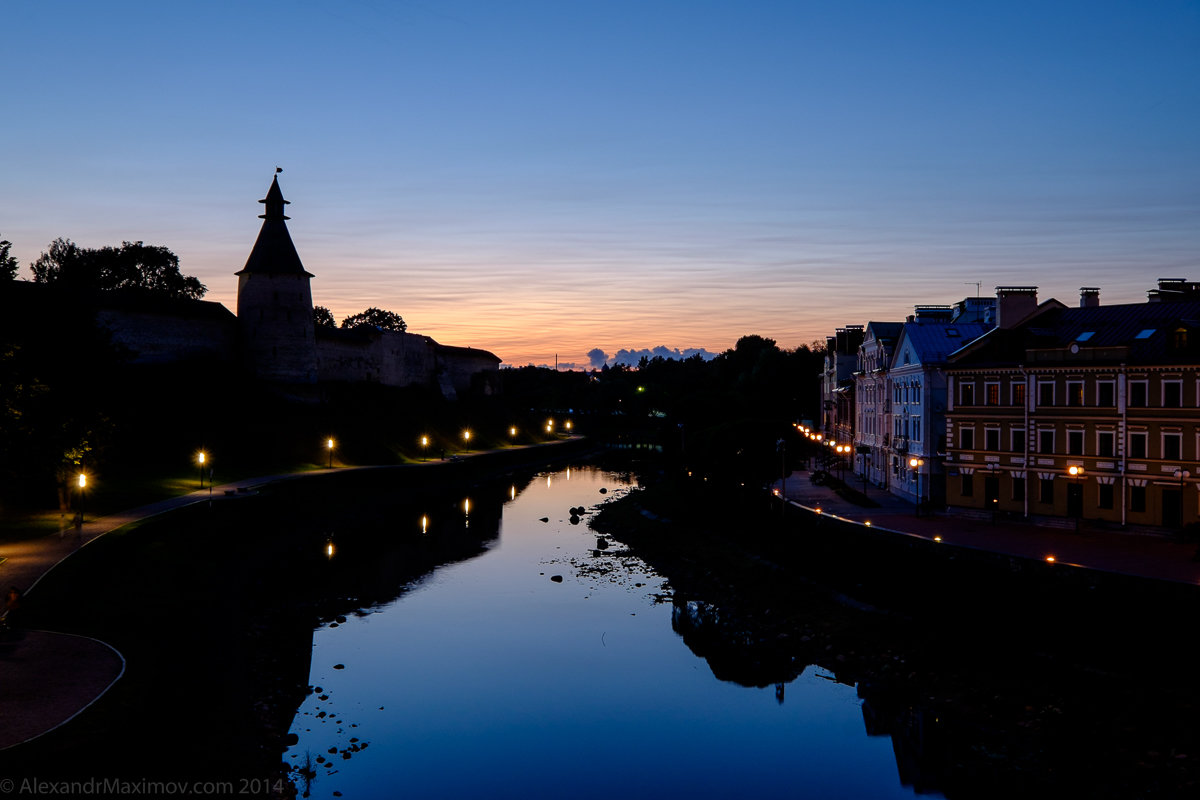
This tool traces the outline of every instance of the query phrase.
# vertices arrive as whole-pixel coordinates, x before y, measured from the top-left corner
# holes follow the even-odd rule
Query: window
[[[1026,389],[1026,385],[1023,381],[1018,383],[1014,382],[1011,386],[1011,405],[1020,407],[1025,405]]]
[[[1179,380],[1164,380],[1162,386],[1162,393],[1163,397],[1162,404],[1164,408],[1178,408],[1182,407],[1182,382]]]
[[[1054,501],[1054,479],[1039,479],[1039,503],[1052,505]]]
[[[1069,430],[1067,434],[1068,455],[1084,455],[1084,430]]]
[[[1115,383],[1110,380],[1097,382],[1097,405],[1103,407],[1113,407],[1116,405],[1115,400]]]
[[[1070,406],[1084,406],[1084,385],[1082,381],[1067,381],[1067,404]]]
[[[915,441],[921,441],[921,427],[919,418],[912,418],[912,439]]]
[[[974,427],[969,427],[965,426],[960,429],[960,449],[967,450],[975,450]]]
[[[1025,497],[1026,487],[1024,478],[1020,478],[1014,477],[1012,480],[1012,500],[1017,501],[1024,501]]]
[[[1095,331],[1087,331],[1082,333],[1081,333],[1076,337],[1075,341],[1079,342],[1083,342],[1089,340],[1094,335]]]
[[[1106,509],[1110,510],[1114,508],[1114,484],[1098,484],[1098,507],[1102,509]]]
[[[914,383],[912,388],[913,390],[913,403],[921,403],[921,383]]]
[[[1150,338],[1156,331],[1156,329],[1142,329],[1134,338],[1140,340]]]
[[[1135,512],[1146,512],[1146,486],[1131,486],[1129,490],[1129,503],[1130,511]]]
[[[974,383],[963,383],[960,387],[960,404],[966,406],[970,406],[975,404],[974,391],[975,387]]]
[[[1054,429],[1040,429],[1038,432],[1039,439],[1038,446],[1038,453],[1049,454],[1054,452]]]
[[[1162,433],[1162,459],[1167,460],[1177,460],[1182,457],[1181,453],[1182,433]]]
[[[1051,381],[1039,381],[1037,385],[1038,389],[1038,406],[1054,406],[1054,383]]]
[[[1147,458],[1147,433],[1143,431],[1138,432],[1129,432],[1129,439],[1128,458]]]
[[[1097,455],[1101,457],[1111,457],[1115,455],[1115,432],[1111,431],[1099,431],[1097,434]]]
[[[986,405],[996,406],[1000,404],[1000,387],[999,383],[990,383],[985,383],[985,401]]]
[[[1000,428],[985,428],[985,451],[1000,451]]]
[[[1174,331],[1173,342],[1174,348],[1177,350],[1187,349],[1188,333],[1186,328],[1179,328]]]
[[[961,477],[961,495],[964,497],[972,497],[974,493],[973,488],[973,475],[964,473]]]
[[[1024,453],[1025,449],[1026,431],[1022,428],[1014,428],[1011,433],[1012,452]]]
[[[1148,389],[1146,380],[1129,381],[1129,398],[1128,405],[1131,407],[1147,407]]]

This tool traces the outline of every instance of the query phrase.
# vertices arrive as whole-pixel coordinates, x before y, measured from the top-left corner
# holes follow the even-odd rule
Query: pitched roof
[[[266,206],[265,213],[260,216],[264,221],[254,246],[243,269],[236,274],[250,273],[257,274],[293,274],[314,277],[305,270],[286,226],[287,217],[284,213],[284,206],[291,203],[285,200],[275,176],[265,198],[259,201]]]
[[[1031,317],[1016,328],[1004,331],[996,330],[953,360],[960,365],[1015,364],[1036,361],[1038,351],[1071,351],[1073,357],[1093,363],[1174,363],[1197,360],[1200,354],[1200,301],[1181,301],[1168,303],[1155,302],[1074,308],[1054,307]],[[1181,328],[1193,333],[1183,350],[1175,345],[1175,331]]]
[[[949,355],[986,333],[992,327],[990,323],[924,322],[904,322],[901,340],[910,344],[921,364],[928,365],[940,363],[946,361]],[[897,358],[902,348],[898,343],[897,348]]]

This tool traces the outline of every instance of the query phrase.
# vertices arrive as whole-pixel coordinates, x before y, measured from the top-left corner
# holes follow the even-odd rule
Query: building
[[[941,505],[944,499],[944,479],[940,456],[946,448],[944,415],[947,407],[947,380],[944,368],[950,355],[992,328],[990,321],[970,321],[979,317],[969,314],[957,313],[962,307],[934,306],[919,306],[901,327],[888,373],[887,381],[891,404],[890,446],[886,449],[890,492],[915,502],[928,501],[934,505]]]
[[[450,400],[466,393],[489,394],[498,389],[500,359],[488,351],[443,345],[424,335],[371,328],[336,330],[314,327],[310,272],[305,269],[287,228],[286,201],[275,177],[263,202],[262,227],[243,268],[235,274],[239,279],[236,317],[218,303],[105,293],[98,300],[97,320],[134,363],[159,364],[203,359],[237,364],[246,376],[265,383],[293,388],[334,383],[371,383],[396,387],[419,386],[435,389]],[[30,284],[30,291],[53,289]]]
[[[859,349],[855,376],[855,404],[856,428],[854,436],[855,456],[855,472],[876,486],[887,487],[890,472],[888,455],[891,427],[891,408],[888,370],[903,323],[871,321],[866,325],[862,342]]]
[[[864,329],[863,325],[848,325],[836,330],[835,336],[827,337],[824,365],[821,377],[821,430],[826,441],[848,444],[854,441],[855,406],[854,401],[854,374],[857,368],[858,349],[863,339]]]
[[[1089,521],[1115,525],[1179,527],[1200,519],[1200,314],[1200,292],[1185,280],[1162,280],[1145,303],[1102,306],[1097,288],[1083,287],[1079,306],[1072,309],[1053,299],[1038,304],[1036,287],[997,287],[997,326],[947,359],[946,468],[948,506],[1040,520]]]

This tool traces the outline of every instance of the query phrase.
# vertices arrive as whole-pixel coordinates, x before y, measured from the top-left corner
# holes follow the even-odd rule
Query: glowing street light
[[[333,438],[328,438],[326,444],[328,452],[328,465],[331,470],[332,467],[332,457],[335,444]]]
[[[202,449],[198,454],[197,458],[199,470],[199,488],[202,490],[204,486],[204,471],[206,460],[206,453]]]
[[[429,437],[423,434],[420,438],[420,445],[422,449],[422,461],[425,461],[427,457],[427,450],[429,442]]]
[[[565,422],[565,427],[568,433],[571,431],[572,427],[572,422],[569,420]]]
[[[87,483],[87,477],[85,473],[81,471],[78,475],[77,479],[78,495],[78,502],[79,508],[78,512],[77,529],[81,529],[84,519],[84,493]]]
[[[1072,465],[1068,468],[1068,472],[1073,478],[1075,489],[1075,497],[1076,507],[1075,532],[1079,534],[1081,518],[1083,511],[1083,499],[1079,481],[1080,477],[1084,474],[1085,470],[1082,466]]]
[[[909,459],[909,467],[916,472],[917,499],[916,516],[921,516],[921,506],[923,498],[921,491],[921,474],[920,469],[924,464],[924,460],[920,458],[914,457]]]
[[[471,432],[468,428],[463,431],[464,446],[465,450],[469,450],[469,445],[471,437]]]

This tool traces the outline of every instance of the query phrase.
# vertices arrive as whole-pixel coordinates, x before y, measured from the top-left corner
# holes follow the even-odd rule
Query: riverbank
[[[784,514],[779,501],[754,490],[727,494],[703,485],[683,483],[650,487],[600,511],[591,525],[623,542],[672,583],[678,632],[721,678],[748,685],[785,685],[812,665],[858,688],[870,731],[892,737],[903,777],[917,789],[967,797],[1075,795],[1093,797],[1194,796],[1200,785],[1200,736],[1193,730],[1200,694],[1192,677],[1198,665],[1185,626],[1196,607],[1196,587],[1068,568],[991,553],[969,553],[796,510]]]
[[[286,518],[279,515],[257,516],[255,499],[281,491],[297,505],[316,497],[334,497],[350,489],[367,499],[398,491],[429,491],[442,484],[463,484],[524,467],[580,456],[592,447],[584,438],[574,438],[549,444],[468,453],[452,459],[397,466],[348,468],[257,477],[164,501],[90,521],[80,528],[7,542],[2,579],[23,590],[22,606],[10,621],[16,629],[0,636],[0,714],[7,723],[0,728],[0,752],[56,731],[40,757],[28,755],[28,746],[15,749],[21,763],[42,763],[55,770],[73,762],[71,736],[58,727],[97,701],[120,678],[121,700],[105,704],[109,709],[123,702],[154,702],[129,684],[149,680],[171,667],[171,659],[196,660],[195,642],[206,640],[214,651],[201,660],[236,658],[239,648],[226,649],[230,622],[241,625],[248,614],[237,606],[229,607],[231,584],[253,579],[251,564],[265,572],[282,563],[271,550],[271,537],[252,535],[231,542],[228,537],[242,515],[254,521],[249,528],[270,531]],[[139,663],[165,638],[175,649],[148,672]],[[28,627],[71,631],[118,645],[117,657],[102,641],[81,648],[83,639]],[[287,696],[283,683],[265,688],[243,687],[244,695]],[[262,620],[247,625],[238,636],[263,638]],[[103,730],[91,730],[82,738],[103,741]],[[306,542],[316,551],[324,542]],[[128,673],[119,653],[128,655]],[[123,568],[111,568],[114,558]],[[290,543],[299,552],[301,542]]]

